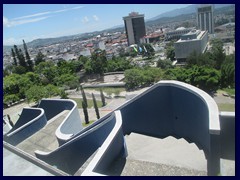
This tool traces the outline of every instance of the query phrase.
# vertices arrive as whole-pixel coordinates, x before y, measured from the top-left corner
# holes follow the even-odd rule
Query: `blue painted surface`
[[[235,114],[234,116],[220,115],[221,129],[221,135],[220,133],[221,139],[221,158],[225,159],[234,160],[235,160]]]
[[[183,83],[179,85],[175,81],[171,82],[155,85],[145,92],[132,99],[116,109],[120,111],[122,118],[122,127],[116,131],[113,139],[109,142],[107,150],[103,154],[94,168],[94,172],[101,173],[105,171],[111,162],[124,152],[124,135],[134,132],[159,138],[164,138],[168,136],[173,136],[177,138],[184,138],[189,142],[194,142],[199,148],[204,150],[206,156],[208,161],[208,175],[216,175],[219,171],[220,149],[220,138],[218,126],[219,119],[215,119],[218,125],[213,124],[214,129],[210,128],[211,121],[210,111],[213,112],[212,107],[205,102],[202,92],[196,92],[185,87]],[[100,148],[108,138],[116,124],[116,120],[113,112],[112,112],[78,133],[64,144],[49,154],[36,154],[37,157],[62,170],[70,174],[74,174],[84,163],[84,162]],[[72,108],[70,104],[61,104],[55,109],[48,103],[43,101],[39,107],[46,107],[46,114],[48,118],[53,116],[64,109]],[[219,114],[218,109],[214,109],[215,115]],[[215,101],[212,105],[216,107]],[[221,137],[228,137],[228,135]]]
[[[116,121],[114,116],[111,116],[104,120],[102,124],[100,124],[92,129],[85,131],[78,136],[74,138],[73,138],[65,144],[61,146],[56,150],[47,155],[36,154],[36,155],[39,159],[43,160],[52,165],[56,166],[60,169],[70,174],[74,174],[83,164],[103,143],[113,128],[115,124]]]
[[[38,131],[42,128],[47,124],[47,120],[45,115],[43,113],[40,117],[41,111],[40,109],[30,109],[24,108],[21,114],[21,115],[15,125],[8,133],[4,135],[4,140],[9,143],[13,145],[16,145],[23,141]],[[35,119],[34,121],[32,120]],[[22,127],[25,126],[24,128]]]
[[[72,102],[66,101],[60,101],[52,99],[50,100],[45,99],[41,100],[41,101],[38,107],[39,108],[40,108],[44,109],[45,113],[46,116],[48,120],[49,120],[61,112],[65,110],[71,110],[73,108],[74,104]]]

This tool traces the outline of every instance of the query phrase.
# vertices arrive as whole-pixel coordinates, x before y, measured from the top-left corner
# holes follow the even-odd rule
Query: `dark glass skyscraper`
[[[128,15],[130,16],[123,17],[124,22],[125,26],[125,29],[128,41],[128,45],[137,44],[141,43],[140,42],[140,38],[141,38],[146,35],[146,31],[145,26],[144,16],[143,14],[139,14],[135,12],[133,12]]]
[[[213,7],[214,9],[213,5],[203,5],[200,7],[198,7],[197,12],[197,19],[198,29],[199,29],[203,31],[207,30],[210,34],[213,34],[214,32],[214,26],[213,11]]]

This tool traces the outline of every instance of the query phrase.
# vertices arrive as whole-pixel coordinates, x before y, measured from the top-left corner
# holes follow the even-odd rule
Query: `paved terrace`
[[[69,110],[66,110],[60,113],[56,116],[49,120],[46,126],[34,134],[17,145],[16,147],[34,156],[35,156],[34,150],[35,151],[36,150],[47,151],[45,152],[56,150],[59,145],[56,137],[55,132],[58,127],[62,122],[65,118],[69,112]]]

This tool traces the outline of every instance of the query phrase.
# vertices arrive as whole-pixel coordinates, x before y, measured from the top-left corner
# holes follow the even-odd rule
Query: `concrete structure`
[[[208,37],[207,31],[202,31],[198,30],[192,32],[192,31],[187,34],[181,36],[181,37],[178,41],[174,43],[175,51],[175,58],[179,61],[185,61],[188,56],[195,51],[197,54],[201,54],[202,53],[206,50],[207,47]]]
[[[64,100],[60,99],[43,99],[39,104],[38,108],[24,108],[18,120],[11,130],[4,135],[4,140],[9,143],[13,145],[17,145],[37,132],[43,128],[47,125],[48,121],[60,113],[66,110],[69,110],[69,112],[59,126],[56,131],[56,137],[60,146],[62,144],[78,133],[82,130],[82,125],[78,111],[76,102],[68,99]]]
[[[203,30],[201,31],[205,31],[207,30],[210,34],[214,34],[214,6],[212,5],[200,5],[202,6],[198,7],[197,12],[197,21],[198,29]]]
[[[144,37],[146,34],[145,24],[144,20],[144,16],[143,14],[139,14],[135,12],[133,12],[128,15],[130,16],[123,17],[124,22],[125,26],[125,29],[128,41],[128,45],[137,44],[141,43],[140,42],[140,38]]]
[[[177,27],[177,29],[173,31],[169,31],[165,33],[165,40],[168,40],[166,41],[174,39],[178,39],[183,35],[188,33],[194,29],[190,28],[179,27],[178,29]]]
[[[235,156],[228,156],[229,152],[235,155],[235,145],[232,139],[235,135],[234,128],[235,115],[231,113],[223,113],[219,114],[218,108],[214,100],[205,92],[195,87],[188,84],[176,81],[161,81],[144,92],[135,97],[113,111],[71,137],[71,138],[56,149],[50,152],[40,152],[35,151],[35,157],[31,156],[31,160],[35,162],[35,164],[40,165],[47,163],[50,167],[43,166],[49,173],[56,169],[56,174],[83,175],[105,175],[108,170],[116,159],[120,159],[124,160],[128,154],[124,135],[128,135],[133,132],[157,138],[164,138],[170,136],[177,138],[185,138],[189,143],[194,142],[199,148],[203,150],[207,161],[207,167],[208,175],[219,175],[220,171],[220,158],[224,156],[228,158],[235,158]],[[6,142],[4,142],[4,147],[9,149],[22,155],[22,157],[28,158],[28,155],[19,152],[18,148],[14,147]],[[231,143],[227,142],[231,140]]]

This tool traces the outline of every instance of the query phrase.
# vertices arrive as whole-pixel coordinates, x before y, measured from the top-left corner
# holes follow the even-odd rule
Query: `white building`
[[[166,40],[177,39],[178,39],[183,35],[189,33],[192,29],[193,31],[193,28],[189,28],[179,27],[180,28],[175,29],[177,30],[171,31],[166,32],[165,37]]]
[[[202,31],[198,30],[194,32],[193,31],[181,36],[181,37],[178,41],[174,43],[175,51],[175,58],[179,61],[184,61],[189,55],[195,51],[199,54],[204,52],[206,50],[207,46],[208,39],[208,35],[207,31]]]
[[[213,13],[214,7],[213,5],[201,5],[201,7],[198,7],[197,12],[197,19],[198,29],[203,30],[201,31],[205,31],[207,30],[210,34],[214,34],[214,22],[213,15],[214,17]]]

